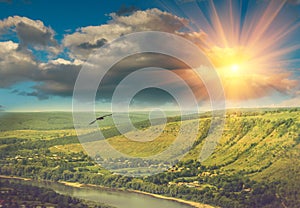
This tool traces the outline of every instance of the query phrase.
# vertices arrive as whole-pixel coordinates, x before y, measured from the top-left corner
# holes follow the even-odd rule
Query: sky
[[[221,82],[227,108],[266,107],[292,107],[299,106],[300,100],[299,78],[300,60],[300,0],[227,0],[223,1],[197,0],[167,0],[145,1],[131,0],[109,1],[94,0],[76,1],[54,1],[48,2],[35,0],[0,0],[0,111],[72,111],[74,85],[83,66],[87,66],[93,53],[118,47],[115,41],[130,34],[146,31],[157,31],[166,32],[185,39],[194,44],[205,57],[198,62],[200,66],[207,58],[218,75],[211,82]],[[186,83],[193,93],[201,109],[209,109],[212,97],[204,80],[200,77],[182,60],[162,54],[145,53],[130,56],[114,64],[101,81],[95,99],[97,110],[110,110],[113,93],[126,77],[142,68],[151,67],[138,82],[130,82],[133,88],[151,80],[159,80],[159,85],[168,89],[174,89],[172,93],[152,87],[146,89],[141,87],[139,92],[132,97],[130,105],[137,110],[156,108],[172,109],[176,107],[176,98],[185,99],[186,91],[181,82]],[[140,48],[148,44],[156,44],[145,39],[145,42],[126,45],[109,52],[111,57],[101,57],[98,61],[99,66],[104,64],[117,55],[119,49],[126,51],[133,47]],[[174,42],[174,49],[184,54],[187,47],[177,47]],[[171,76],[159,68],[166,69],[177,76]],[[166,43],[158,47],[173,47]]]

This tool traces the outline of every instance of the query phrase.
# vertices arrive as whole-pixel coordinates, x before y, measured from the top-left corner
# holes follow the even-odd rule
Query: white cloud
[[[0,87],[5,88],[10,87],[19,82],[26,81],[35,81],[39,83],[34,87],[36,91],[32,92],[22,92],[21,96],[22,95],[27,96],[37,96],[35,97],[46,99],[48,95],[53,95],[70,96],[72,93],[73,87],[78,73],[81,67],[82,62],[78,60],[71,61],[59,58],[55,60],[51,60],[47,63],[40,63],[34,60],[34,56],[27,50],[18,50],[18,44],[11,41],[7,41],[5,42],[0,42]]]
[[[30,80],[35,73],[37,69],[37,64],[34,60],[30,53],[25,51],[19,51],[18,48],[18,44],[11,41],[7,41],[5,42],[0,42],[0,49],[1,47],[0,54],[0,87],[7,87],[11,85],[20,81],[29,80]]]
[[[81,65],[85,62],[83,62],[82,61],[75,59],[77,60],[72,61],[60,58],[54,60],[50,60],[47,64],[44,64],[44,66],[48,66],[52,64],[53,65],[78,65],[76,66]]]
[[[116,24],[121,25],[132,28],[132,31],[136,32],[139,31],[161,31],[173,33],[182,29],[189,24],[188,20],[179,17],[167,12],[164,12],[160,10],[153,8],[155,9],[150,9],[143,11],[137,11],[132,14],[133,15],[127,16],[118,16],[117,14],[113,13],[111,15],[112,18],[111,23],[115,23]]]
[[[109,42],[123,35],[135,32],[146,31],[160,31],[172,33],[178,33],[189,24],[186,19],[178,17],[170,13],[161,11],[157,9],[149,9],[144,11],[136,11],[129,16],[119,16],[115,13],[110,14],[112,19],[106,24],[101,25],[97,26],[91,26],[80,28],[74,33],[66,35],[63,41],[65,47],[67,47],[71,50],[70,56],[73,58],[79,58],[85,60],[89,54],[107,42]]]
[[[296,91],[298,92],[295,92],[293,97],[289,99],[283,101],[277,106],[284,107],[300,107],[300,91]]]
[[[119,16],[115,13],[110,14],[112,19],[106,24],[95,26],[82,27],[72,34],[66,34],[63,40],[63,45],[69,52],[70,59],[57,58],[41,64],[28,48],[30,46],[38,50],[45,50],[57,55],[61,50],[54,37],[55,33],[50,27],[46,27],[43,22],[24,17],[14,16],[0,21],[0,35],[7,34],[11,32],[16,33],[19,39],[19,44],[11,41],[0,42],[0,87],[8,87],[18,82],[26,80],[34,81],[38,83],[34,88],[34,92],[24,92],[23,96],[36,96],[42,99],[46,99],[48,95],[71,96],[76,78],[84,62],[87,58],[89,54],[104,44],[129,33],[144,31],[161,31],[176,34],[186,38],[199,45],[205,44],[207,36],[204,32],[187,32],[184,30],[189,24],[188,20],[176,16],[172,14],[155,9],[150,9],[143,11],[136,11],[128,16]],[[178,61],[168,59],[163,56],[148,55],[148,56],[139,55],[123,60],[114,66],[104,81],[108,89],[106,94],[110,94],[120,80],[134,70],[155,65],[155,66],[174,70],[183,77],[200,96],[206,97],[207,93],[202,85],[198,80],[194,80],[194,76],[192,72],[185,70],[186,66]],[[266,75],[246,77],[238,82],[234,80],[225,82],[225,90],[230,91],[233,82],[235,89],[244,89],[241,95],[233,95],[228,97],[233,100],[238,99],[254,99],[266,96],[273,92],[277,92],[291,94],[290,92],[298,83],[298,81],[290,79],[291,74],[283,72],[281,73],[271,73]],[[127,51],[133,47],[139,47],[138,43],[130,44],[124,42],[120,42],[110,47],[118,48],[117,52]],[[103,55],[100,59],[106,61],[111,57]],[[289,101],[294,103],[298,101],[296,98]],[[252,90],[245,96],[247,89]],[[222,57],[226,57],[222,51],[221,53]],[[181,48],[183,54],[186,51]],[[143,44],[150,44],[145,41]],[[177,50],[176,45],[173,49]],[[108,51],[112,49],[108,47]],[[213,57],[217,57],[215,53]]]
[[[55,33],[53,29],[45,26],[43,22],[39,20],[33,20],[26,17],[14,16],[0,21],[0,35],[6,34],[11,32],[16,33],[19,39],[19,47],[23,49],[29,47],[29,46],[33,47],[38,50],[44,50],[48,48],[49,52],[57,54],[60,50],[57,42],[54,38]]]

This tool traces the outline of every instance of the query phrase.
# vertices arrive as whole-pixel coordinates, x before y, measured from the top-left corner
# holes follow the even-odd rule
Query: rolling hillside
[[[228,207],[236,206],[241,207],[265,206],[298,207],[300,203],[300,195],[297,190],[300,185],[300,109],[245,109],[243,110],[229,110],[226,115],[226,121],[222,136],[213,154],[205,161],[200,164],[195,162],[198,158],[210,125],[210,119],[209,114],[204,114],[184,120],[182,124],[188,126],[198,118],[200,122],[198,136],[191,149],[178,164],[161,175],[151,177],[143,182],[139,179],[127,179],[121,183],[118,179],[110,179],[110,173],[97,165],[90,158],[85,155],[84,150],[76,137],[76,133],[72,126],[71,113],[31,113],[22,114],[14,113],[2,115],[0,119],[1,126],[0,139],[1,161],[1,174],[16,175],[51,180],[62,180],[94,183],[109,186],[126,187],[156,193],[170,193],[165,189],[184,185],[196,191],[195,194],[178,194],[174,196],[206,203]],[[111,120],[99,124],[102,129],[106,131],[109,137],[107,141],[116,149],[131,156],[144,157],[158,153],[166,149],[174,140],[178,134],[180,125],[180,117],[170,117],[167,124],[162,133],[157,139],[145,143],[131,141],[116,131],[115,127],[111,125]],[[149,125],[146,114],[132,114],[136,125],[139,129],[146,129]],[[224,180],[230,184],[243,183],[240,189],[231,188],[227,194],[223,191],[227,188]],[[99,146],[98,141],[88,141],[84,144],[91,147]],[[114,164],[120,171],[131,172],[127,167],[122,171],[123,166]],[[97,155],[97,151],[106,151],[98,148],[93,154]],[[262,199],[257,199],[259,195],[264,195]],[[163,191],[158,191],[160,187],[164,187]],[[198,180],[199,185],[192,184]],[[136,132],[128,132],[134,136]],[[116,180],[113,184],[110,180]],[[260,192],[255,190],[266,190]],[[140,160],[136,163],[140,165]]]

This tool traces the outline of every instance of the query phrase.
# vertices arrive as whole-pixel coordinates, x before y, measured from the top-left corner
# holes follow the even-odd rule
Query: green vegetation
[[[17,183],[4,179],[0,179],[0,206],[5,208],[5,207],[9,208],[16,207],[26,207],[30,208],[41,207],[46,207],[69,208],[86,208],[90,207],[99,208],[110,208],[110,206],[104,205],[98,205],[93,202],[89,201],[80,200],[69,196],[65,196],[57,193],[50,189],[23,184]]]
[[[134,189],[169,196],[225,207],[300,207],[300,195],[298,191],[300,170],[299,162],[300,158],[300,109],[259,109],[229,110],[226,115],[226,123],[220,142],[212,155],[202,163],[197,162],[198,157],[209,129],[210,121],[210,114],[194,115],[189,118],[185,118],[183,124],[187,125],[196,118],[200,120],[198,138],[184,158],[171,168],[160,174],[135,178],[113,174],[100,166],[91,158],[87,156],[78,140],[71,124],[67,122],[68,113],[41,113],[25,114],[9,113],[0,118],[1,127],[0,138],[0,174],[28,177],[30,178],[56,181],[60,180],[74,182],[96,184],[114,188]],[[166,148],[174,139],[179,131],[180,117],[176,116],[168,118],[168,123],[161,136],[148,144],[130,141],[119,133],[109,120],[99,126],[107,132],[109,143],[117,149],[132,156],[145,156],[158,153]],[[147,169],[150,164],[157,167],[170,164],[163,164],[159,161],[148,161],[137,159],[129,161],[132,166],[128,167],[128,161],[122,158],[106,161],[96,154],[95,160],[102,165],[106,163],[113,164],[112,168],[124,173],[129,173],[138,167]],[[135,126],[144,129],[150,125],[146,115],[142,113],[134,114],[130,115],[135,121]],[[56,124],[54,119],[63,120],[67,121],[63,124]],[[87,141],[86,145],[94,145],[93,141]]]

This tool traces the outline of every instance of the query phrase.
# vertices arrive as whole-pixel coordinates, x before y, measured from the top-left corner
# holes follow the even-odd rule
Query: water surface
[[[191,208],[191,206],[181,203],[174,201],[163,199],[156,198],[151,196],[125,191],[118,191],[103,189],[96,187],[72,187],[62,184],[54,182],[36,181],[32,180],[28,181],[19,180],[15,179],[8,179],[13,181],[17,183],[29,184],[35,186],[50,188],[60,194],[67,195],[78,198],[92,201],[104,203],[119,208],[152,208],[156,207],[163,208]]]

